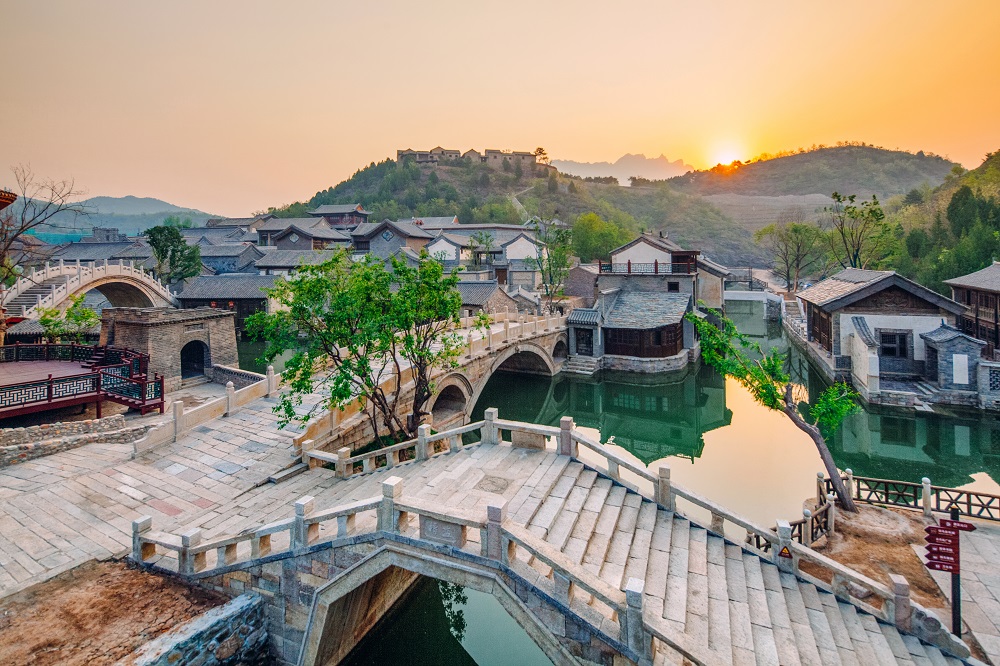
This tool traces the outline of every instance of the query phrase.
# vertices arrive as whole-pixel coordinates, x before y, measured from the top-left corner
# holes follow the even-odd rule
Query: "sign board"
[[[959,533],[957,529],[947,527],[929,526],[925,528],[925,532],[930,535],[947,536],[957,538]]]
[[[957,545],[949,544],[939,545],[941,544],[929,544],[924,547],[929,554],[946,554],[958,557],[959,551]]]
[[[792,556],[788,547],[784,545],[779,552],[779,557],[788,558],[792,558]]]
[[[958,565],[959,561],[958,556],[950,554],[930,552],[927,557],[929,561],[936,562],[944,562]]]
[[[958,537],[929,535],[925,537],[926,544],[934,544],[950,546],[958,546]]]
[[[947,519],[941,519],[940,522],[941,527],[962,531],[974,531],[977,529],[975,525],[965,522]]]
[[[926,565],[928,569],[958,574],[959,572],[959,565],[951,563],[930,561]]]

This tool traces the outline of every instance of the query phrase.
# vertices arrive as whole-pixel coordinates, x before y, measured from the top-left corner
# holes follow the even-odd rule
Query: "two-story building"
[[[944,281],[951,289],[952,299],[967,307],[959,318],[958,329],[986,343],[986,354],[992,357],[1000,346],[1000,318],[998,318],[998,300],[1000,300],[1000,262],[995,261],[989,266],[976,272]]]
[[[304,250],[308,249],[319,250],[348,246],[352,239],[346,232],[332,227],[325,218],[276,218],[263,223],[258,229],[258,244],[262,246],[273,246],[281,250]]]
[[[370,253],[382,259],[390,257],[400,249],[405,247],[418,252],[425,247],[432,237],[430,233],[420,227],[409,222],[386,220],[379,223],[366,223],[358,226],[351,231],[351,242],[355,253],[360,254]]]
[[[300,267],[304,265],[316,265],[329,260],[335,255],[336,250],[313,250],[309,249],[297,250],[284,250],[275,248],[270,250],[254,263],[255,270],[261,275],[291,275]]]
[[[246,244],[203,245],[199,246],[202,264],[211,269],[215,274],[238,273],[257,273],[254,263],[266,254],[256,246],[248,243]]]
[[[367,222],[371,213],[365,210],[359,202],[352,204],[338,204],[322,205],[309,212],[310,216],[322,218],[333,228],[343,230],[349,230],[359,225]]]

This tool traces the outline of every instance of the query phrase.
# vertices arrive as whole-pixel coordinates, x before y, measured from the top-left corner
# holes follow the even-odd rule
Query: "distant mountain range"
[[[74,241],[90,234],[90,230],[95,227],[106,227],[117,228],[120,232],[130,235],[137,235],[149,228],[161,224],[164,218],[172,215],[185,219],[190,219],[195,226],[203,225],[207,219],[218,216],[194,209],[182,207],[154,198],[128,195],[123,197],[97,196],[82,201],[88,214],[75,216],[70,214],[59,215],[53,218],[51,224],[37,228],[35,235],[51,244]]]
[[[694,167],[685,163],[680,159],[672,161],[662,155],[656,158],[649,158],[642,154],[626,154],[614,162],[580,162],[569,160],[552,160],[552,164],[562,173],[584,177],[602,177],[613,176],[623,185],[628,185],[630,177],[636,176],[652,180],[663,180],[682,175],[695,169]]]

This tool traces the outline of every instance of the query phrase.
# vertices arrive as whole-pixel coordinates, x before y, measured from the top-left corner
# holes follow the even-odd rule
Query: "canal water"
[[[824,470],[814,444],[782,414],[759,406],[741,386],[704,366],[684,373],[658,376],[603,373],[594,377],[567,375],[549,377],[497,372],[487,384],[471,417],[479,421],[487,407],[498,407],[501,418],[557,425],[562,415],[572,416],[578,428],[593,438],[615,447],[653,470],[669,463],[674,482],[713,500],[763,526],[773,526],[776,520],[800,518],[803,500],[815,494],[815,473]],[[916,481],[927,475],[936,484],[1000,493],[1000,424],[993,416],[936,407],[937,413],[927,414],[905,409],[863,408],[848,417],[829,444],[840,469],[851,468],[856,475]],[[350,655],[350,664],[549,664],[522,630],[492,597],[467,590],[455,590],[426,580]],[[795,347],[790,345],[779,323],[765,321],[761,303],[729,302],[726,310],[742,331],[766,348],[776,348],[788,354],[788,369],[797,386],[796,397],[803,403],[815,399],[827,385]],[[241,363],[254,352],[241,349]]]

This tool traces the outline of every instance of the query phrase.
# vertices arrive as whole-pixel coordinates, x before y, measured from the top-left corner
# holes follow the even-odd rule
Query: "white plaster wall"
[[[879,392],[879,368],[878,357],[859,337],[852,329],[852,333],[844,339],[842,336],[842,353],[851,356],[852,362],[852,376],[855,381],[865,387],[869,394]]]
[[[874,315],[864,314],[864,318],[873,335],[876,335],[876,329],[886,329],[909,330],[913,332],[914,352],[914,360],[925,360],[925,346],[920,334],[932,331],[940,326],[942,317],[938,315]],[[840,315],[840,333],[842,345],[847,336],[856,332],[850,317],[859,315],[852,315],[844,313]]]
[[[653,263],[655,260],[660,262],[669,264],[671,260],[670,254],[645,242],[640,242],[633,246],[622,251],[612,255],[612,263],[617,264],[623,264],[629,261],[636,263]]]
[[[525,237],[521,237],[505,247],[506,259],[511,260],[520,260],[537,257],[537,246]]]
[[[445,260],[456,260],[457,247],[443,239],[439,239],[427,244],[426,249],[431,257],[435,257],[440,253]]]

